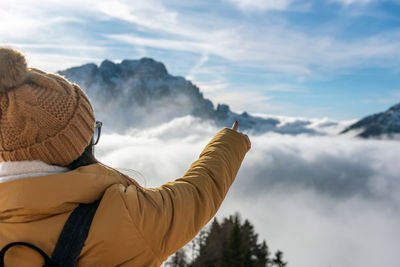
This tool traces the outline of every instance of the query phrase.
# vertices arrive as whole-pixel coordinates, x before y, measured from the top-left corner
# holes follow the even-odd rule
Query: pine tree
[[[223,252],[223,256],[221,264],[222,267],[245,267],[246,257],[246,253],[249,257],[249,253],[247,253],[247,248],[245,245],[243,234],[240,223],[240,219],[237,213],[233,218],[233,224],[232,229],[229,235],[227,244],[224,248]],[[251,254],[250,257],[251,259]]]
[[[182,250],[177,251],[170,259],[166,264],[166,266],[175,267],[187,267],[188,265],[187,261],[186,260],[186,254],[184,250],[185,249],[180,249]]]
[[[255,233],[254,226],[246,219],[242,224],[239,213],[223,219],[221,223],[215,218],[209,227],[196,237],[192,242],[190,246],[193,255],[189,267],[279,267],[284,267],[287,263],[282,261],[283,253],[279,250],[275,255],[273,261],[270,257],[270,252],[265,240],[260,243],[258,241],[258,234]]]
[[[272,259],[273,266],[280,267],[285,267],[287,264],[287,262],[284,262],[282,258],[283,258],[283,252],[279,250],[275,253],[275,257],[276,258]]]
[[[271,261],[269,257],[270,255],[269,249],[265,240],[264,240],[261,245],[257,245],[257,249],[254,253],[257,258],[256,264],[253,266],[260,267],[266,267],[270,266]]]
[[[206,244],[207,236],[210,234],[204,229],[202,230],[201,230],[197,236],[191,241],[189,246],[191,251],[191,258],[193,263],[195,259],[200,258],[200,254],[204,254],[205,242]]]
[[[201,243],[196,257],[192,259],[190,266],[193,267],[201,267],[205,266],[210,267],[216,267],[220,265],[222,255],[223,239],[223,234],[221,231],[221,226],[215,217],[208,231],[205,231],[203,234],[202,242],[197,241],[197,243]]]
[[[254,226],[246,219],[242,227],[245,245],[247,250],[246,255],[246,266],[262,267],[266,267],[270,261],[269,257],[270,253],[267,245],[264,240],[260,245],[258,242],[258,234],[256,234],[254,230]]]

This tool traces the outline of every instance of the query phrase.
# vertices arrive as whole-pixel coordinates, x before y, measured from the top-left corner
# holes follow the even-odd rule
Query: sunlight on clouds
[[[74,66],[85,64],[89,62],[93,62],[99,64],[103,59],[100,58],[88,57],[77,55],[52,54],[38,53],[34,53],[26,52],[25,54],[29,65],[47,72],[55,72],[59,70],[66,69],[72,65],[76,65]]]
[[[91,4],[97,2],[92,0],[72,0],[55,4],[54,1],[48,0],[32,1],[34,0],[16,0],[10,1],[0,0],[1,7],[0,14],[0,21],[2,26],[0,30],[0,37],[3,37],[2,34],[9,33],[10,37],[17,36],[22,32],[26,34],[26,37],[36,34],[36,37],[41,36],[40,31],[51,31],[50,25],[59,24],[64,24],[70,22],[83,22],[84,19],[76,7],[79,3],[80,8],[87,8],[91,6]],[[87,15],[91,14],[91,9],[84,12]]]
[[[69,68],[73,66],[77,66],[89,63],[94,63],[98,64],[105,59],[89,55],[95,51],[100,54],[105,51],[105,48],[100,46],[82,45],[72,45],[74,44],[61,45],[52,43],[42,44],[18,43],[0,43],[0,45],[17,49],[25,55],[29,67],[34,67],[47,72],[55,72]],[[43,52],[37,52],[37,50],[45,51],[48,49],[53,49],[58,52],[47,53]]]
[[[63,2],[54,3],[54,1],[48,0],[33,1],[29,0],[25,1],[18,0],[12,1],[4,1],[0,0],[1,5],[0,16],[0,45],[18,49],[26,55],[29,65],[51,72],[55,72],[61,69],[90,62],[99,62],[100,60],[92,55],[98,52],[103,52],[106,48],[86,41],[85,35],[75,36],[76,32],[69,32],[68,24],[73,23],[83,24],[88,17],[92,16],[93,4],[97,1],[87,0],[74,0]],[[75,9],[78,4],[81,9]],[[80,10],[87,10],[84,12]]]
[[[30,49],[49,49],[70,50],[78,50],[80,51],[85,50],[89,50],[94,51],[92,50],[100,51],[100,52],[105,50],[105,48],[101,46],[97,46],[89,45],[86,46],[82,45],[75,45],[69,44],[65,45],[53,43],[42,43],[38,44],[26,43],[10,43],[9,45],[18,49],[25,49],[23,48]]]
[[[34,17],[16,14],[10,12],[6,9],[1,8],[0,11],[0,39],[3,41],[1,42],[18,39],[32,38],[36,33],[38,29],[47,26],[48,22],[43,20],[39,20]]]

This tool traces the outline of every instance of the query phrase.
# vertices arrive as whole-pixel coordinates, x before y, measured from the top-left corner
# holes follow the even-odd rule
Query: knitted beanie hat
[[[60,75],[47,73],[33,68],[28,68],[24,56],[17,51],[7,48],[0,48],[0,162],[7,161],[40,160],[49,164],[63,166],[67,165],[79,157],[89,144],[94,133],[95,121],[93,109],[87,96],[76,84],[72,84]]]

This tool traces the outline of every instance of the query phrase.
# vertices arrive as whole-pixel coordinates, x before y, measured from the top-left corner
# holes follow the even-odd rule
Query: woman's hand
[[[245,138],[247,142],[247,150],[248,152],[251,148],[251,143],[249,137],[246,135],[241,133]],[[231,129],[235,131],[237,131],[238,130],[239,122],[237,121],[235,121]]]

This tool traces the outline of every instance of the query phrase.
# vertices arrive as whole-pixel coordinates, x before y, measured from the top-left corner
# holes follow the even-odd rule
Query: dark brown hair
[[[78,167],[90,165],[98,162],[94,155],[94,148],[93,144],[89,144],[85,149],[83,153],[75,160],[73,162],[66,166],[64,166],[70,169],[70,170],[74,170],[78,168]]]

